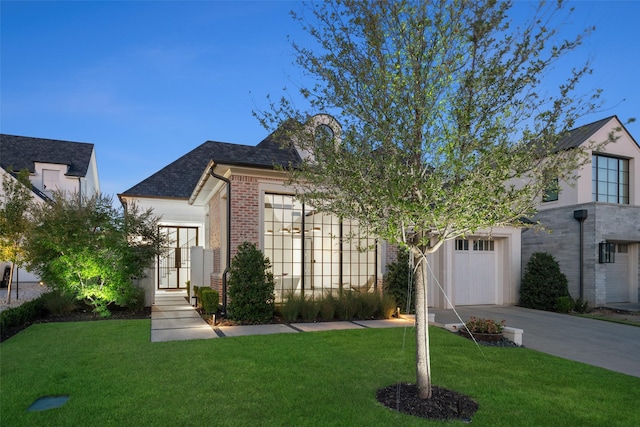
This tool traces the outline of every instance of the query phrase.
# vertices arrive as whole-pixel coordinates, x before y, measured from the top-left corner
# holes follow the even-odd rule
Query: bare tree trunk
[[[12,261],[10,269],[10,272],[7,285],[7,293],[6,304],[10,304],[11,300],[11,287],[15,265]]]
[[[428,317],[427,282],[427,262],[425,257],[421,254],[419,250],[415,249],[413,253],[415,264],[416,310],[416,373],[418,393],[420,398],[424,399],[428,399],[432,397],[430,357],[429,340]]]

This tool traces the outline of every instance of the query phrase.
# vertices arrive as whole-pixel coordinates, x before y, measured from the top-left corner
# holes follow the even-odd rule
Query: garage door
[[[629,302],[629,269],[628,248],[628,244],[616,244],[615,262],[610,264],[606,264],[607,290],[607,303],[625,302]]]
[[[455,243],[453,272],[454,300],[454,305],[468,305],[495,304],[497,283],[496,276],[497,251],[498,244],[493,240],[472,239],[468,240],[458,239]]]

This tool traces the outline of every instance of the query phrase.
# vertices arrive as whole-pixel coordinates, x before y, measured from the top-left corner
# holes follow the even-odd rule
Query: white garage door
[[[615,262],[610,264],[606,264],[606,278],[607,276],[606,287],[607,303],[624,302],[629,302],[629,271],[628,248],[628,244],[616,244]]]
[[[497,285],[496,274],[497,252],[498,246],[494,240],[464,240],[460,239],[455,241],[453,273],[454,305],[469,305],[496,304],[496,289]]]

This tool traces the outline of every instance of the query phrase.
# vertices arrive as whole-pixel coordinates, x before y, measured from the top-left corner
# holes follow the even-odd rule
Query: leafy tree
[[[77,193],[67,197],[62,193],[56,193],[52,202],[34,210],[34,229],[27,237],[26,247],[30,266],[37,272],[50,288],[74,293],[78,299],[85,300],[94,307],[94,311],[104,316],[111,315],[107,305],[113,303],[122,307],[136,304],[140,291],[132,284],[132,279],[143,275],[144,269],[151,266],[156,256],[165,245],[164,238],[158,231],[157,219],[150,210],[142,212],[135,206],[131,206],[125,211],[114,207],[110,197],[101,195],[81,198]]]
[[[270,270],[271,266],[268,258],[252,243],[245,242],[237,248],[238,250],[232,261],[228,285],[228,289],[230,301],[228,309],[230,318],[241,321],[252,323],[263,323],[273,317],[275,302],[274,290],[275,286],[273,275]]]
[[[306,156],[301,166],[290,170],[298,198],[321,211],[356,220],[374,235],[409,249],[415,261],[417,338],[417,382],[420,398],[432,397],[427,314],[427,254],[437,251],[445,241],[497,226],[521,226],[520,218],[534,214],[535,205],[555,178],[569,182],[588,157],[579,150],[557,150],[558,140],[575,125],[576,118],[593,110],[600,91],[588,96],[575,96],[579,80],[590,71],[587,64],[573,69],[557,89],[548,86],[548,71],[566,53],[577,47],[590,29],[570,40],[559,40],[554,23],[563,8],[562,3],[540,5],[527,22],[513,26],[508,15],[512,2],[451,0],[406,0],[388,1],[340,0],[307,4],[311,13],[295,14],[317,47],[305,47],[293,42],[298,64],[315,83],[300,88],[301,96],[309,103],[308,111],[299,111],[286,96],[255,114],[283,145],[293,141]],[[326,121],[332,132],[319,125],[318,112],[331,113],[336,122]]]
[[[7,287],[7,305],[11,299],[11,287],[15,266],[23,264],[24,254],[23,238],[30,228],[29,213],[33,205],[33,196],[31,190],[31,183],[29,179],[29,172],[25,169],[14,175],[12,169],[3,174],[2,187],[2,195],[0,199],[0,260],[12,262]]]

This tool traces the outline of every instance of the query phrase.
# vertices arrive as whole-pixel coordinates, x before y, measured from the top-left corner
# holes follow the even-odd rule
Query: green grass
[[[150,324],[147,320],[37,324],[0,344],[0,423],[4,426],[127,426],[344,426],[433,425],[437,424],[390,411],[376,402],[375,393],[378,388],[400,381],[414,381],[414,331],[401,328],[322,332],[161,343],[150,343]],[[434,384],[471,395],[481,405],[472,422],[478,426],[623,426],[640,425],[640,379],[519,348],[482,348],[483,356],[472,342],[432,327],[432,366]],[[40,396],[70,394],[70,400],[61,408],[40,412],[25,412],[30,404]]]

